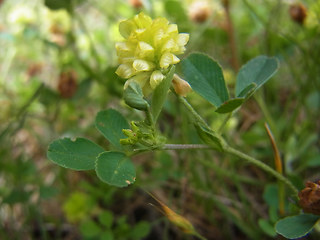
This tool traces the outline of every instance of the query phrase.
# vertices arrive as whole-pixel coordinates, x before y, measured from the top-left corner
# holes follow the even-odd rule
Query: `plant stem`
[[[226,116],[228,117],[226,117],[221,125],[218,130],[218,132],[220,135],[222,131],[225,126],[232,116],[233,114],[233,112],[230,113]]]
[[[297,195],[298,191],[296,187],[285,177],[269,166],[262,162],[256,159],[237,150],[229,146],[226,146],[224,150],[224,151],[233,155],[241,158],[256,166],[275,177],[276,178],[280,181],[285,184]],[[208,145],[198,144],[165,144],[160,150],[173,150],[200,149],[212,149],[212,147]]]
[[[198,161],[197,162],[201,163],[204,167],[212,169],[217,176],[220,176],[224,178],[228,178],[234,181],[241,182],[253,185],[258,185],[262,183],[260,181],[256,179],[243,176],[239,175],[233,171],[232,171],[229,169],[225,169],[215,164],[214,161],[206,160],[200,158],[196,160]]]
[[[233,23],[231,18],[230,9],[230,2],[232,1],[226,0],[224,2],[224,7],[226,15],[227,32],[229,39],[229,47],[231,51],[231,64],[234,70],[238,72],[239,66],[237,50],[237,47],[235,37],[235,33]]]
[[[296,187],[285,177],[269,166],[262,162],[233,148],[229,146],[225,146],[225,152],[226,152],[233,155],[243,159],[252,164],[258,167],[266,172],[270,174],[286,185],[293,191],[296,196],[298,195],[298,191]]]
[[[3,80],[4,84],[2,87],[6,92],[6,88],[5,82],[6,84],[8,74],[13,62],[15,56],[17,52],[17,50],[15,49],[8,49],[8,51],[6,59],[4,59],[1,69],[1,76]]]
[[[247,0],[243,0],[243,1],[245,5],[249,10],[262,25],[266,25],[267,21],[255,11],[255,9],[249,4]]]
[[[154,120],[150,107],[148,106],[147,108],[146,115],[148,121],[150,125],[153,129],[155,128],[155,124]]]
[[[178,96],[179,101],[184,104],[184,105],[190,112],[192,114],[196,120],[197,121],[201,123],[208,128],[210,128],[203,118],[198,114],[190,104],[184,97]]]
[[[27,109],[35,100],[40,94],[42,90],[44,87],[44,83],[41,83],[37,88],[30,98],[27,101],[21,108],[15,117],[20,118]]]
[[[207,240],[207,238],[203,237],[203,236],[196,232],[192,233],[192,235],[193,235],[200,239],[201,240]]]
[[[133,149],[133,152],[128,156],[132,156],[145,152],[152,150],[151,151],[161,150],[159,151],[166,150],[188,150],[194,149],[192,150],[199,149],[212,149],[212,147],[208,145],[200,144],[166,144],[161,147],[157,146],[158,147],[148,148],[139,148]]]
[[[224,152],[226,152],[233,155],[243,159],[252,164],[258,167],[266,172],[270,174],[286,185],[293,191],[296,196],[298,195],[298,191],[296,187],[285,177],[269,166],[262,162],[231,147],[227,144],[223,147]],[[179,97],[179,99],[186,107],[192,114],[196,119],[197,121],[202,123],[206,126],[211,129],[207,124],[202,118],[194,109],[185,98],[181,97]],[[189,148],[185,148],[183,149],[187,149]]]
[[[82,29],[86,34],[88,37],[91,47],[91,52],[95,59],[97,64],[98,69],[100,70],[101,68],[100,63],[101,63],[99,54],[95,47],[94,40],[91,35],[84,21],[80,15],[81,14],[75,14],[75,15],[78,20],[79,24]]]
[[[273,149],[274,154],[275,168],[278,173],[282,175],[283,175],[283,170],[281,156],[272,133],[267,123],[265,123],[265,127],[268,135],[270,139],[271,144]],[[284,216],[285,212],[285,203],[284,205],[285,199],[285,191],[283,183],[284,182],[278,181],[278,196],[279,212],[281,216]]]
[[[93,80],[100,84],[103,84],[103,79],[100,75],[100,73],[96,73],[97,71],[91,68],[91,66],[84,61],[79,54],[79,49],[77,49],[75,42],[76,36],[75,38],[74,29],[74,25],[73,23],[72,30],[70,33],[70,35],[72,42],[70,47],[72,48],[74,55],[79,64]]]
[[[211,149],[213,148],[208,145],[200,144],[166,144],[160,149],[163,150],[173,150],[190,149]]]
[[[254,96],[254,97],[258,104],[263,114],[266,119],[267,123],[269,124],[271,129],[274,134],[276,139],[278,138],[277,129],[275,126],[276,126],[270,113],[267,106],[266,106],[265,102],[262,98],[262,97],[259,93]]]
[[[22,123],[24,120],[23,116],[26,112],[29,107],[37,98],[40,94],[42,90],[44,87],[44,83],[41,83],[32,95],[26,102],[19,110],[14,120],[12,120],[0,134],[0,139],[2,139],[11,129],[12,128],[15,121],[19,121],[21,123],[12,131],[14,132],[21,128],[22,124]]]

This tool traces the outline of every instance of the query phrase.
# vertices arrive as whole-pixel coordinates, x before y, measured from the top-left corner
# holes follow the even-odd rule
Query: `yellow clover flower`
[[[182,54],[185,50],[185,46],[189,39],[189,34],[183,33],[179,34],[177,24],[170,24],[166,18],[157,18],[153,20],[148,16],[141,12],[141,13],[128,20],[122,21],[119,26],[120,34],[126,39],[122,42],[115,43],[120,65],[116,71],[117,75],[123,78],[128,79],[124,87],[126,88],[131,81],[133,81],[139,84],[143,91],[144,95],[149,95],[161,82],[165,78],[165,74],[170,66],[179,62],[180,60],[176,55]]]

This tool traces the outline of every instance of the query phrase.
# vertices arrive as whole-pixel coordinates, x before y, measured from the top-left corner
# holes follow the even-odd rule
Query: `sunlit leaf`
[[[221,106],[225,102],[229,99],[229,95],[226,86],[221,68],[218,63],[206,55],[198,53],[193,53],[195,54],[190,54],[187,58],[182,61],[182,68],[185,80],[189,83],[194,91],[195,91],[212,104],[217,107]]]

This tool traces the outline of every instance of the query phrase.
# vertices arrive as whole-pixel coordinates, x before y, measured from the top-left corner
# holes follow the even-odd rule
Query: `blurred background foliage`
[[[320,0],[295,1],[291,0],[213,0],[209,1],[177,0],[0,0],[0,220],[0,239],[196,239],[186,236],[166,220],[157,209],[147,204],[156,202],[143,190],[151,191],[169,206],[191,221],[199,232],[209,239],[272,239],[277,237],[272,225],[282,216],[297,213],[298,209],[290,198],[286,198],[284,212],[279,211],[277,182],[258,169],[243,163],[223,154],[197,150],[158,152],[137,156],[134,160],[137,170],[137,183],[127,188],[119,189],[105,185],[96,178],[94,173],[68,171],[53,164],[45,158],[47,147],[52,140],[61,137],[83,136],[93,140],[107,148],[108,144],[94,128],[94,117],[98,111],[108,108],[115,108],[130,119],[141,119],[141,112],[129,109],[121,98],[124,81],[114,74],[117,64],[114,43],[122,40],[118,30],[118,22],[143,11],[154,17],[163,16],[178,24],[180,32],[189,32],[190,36],[186,54],[196,51],[210,55],[222,65],[229,89],[234,88],[235,76],[241,65],[257,55],[276,56],[280,61],[281,66],[277,75],[236,113],[231,118],[223,132],[228,141],[274,167],[272,146],[264,127],[265,121],[269,124],[283,159],[285,173],[301,190],[306,180],[319,180],[320,154],[320,67]],[[159,127],[170,143],[201,143],[183,108],[170,94],[164,111],[161,115]],[[214,129],[219,129],[226,116],[215,113],[211,105],[192,92],[188,98]],[[319,239],[318,227],[306,239]]]

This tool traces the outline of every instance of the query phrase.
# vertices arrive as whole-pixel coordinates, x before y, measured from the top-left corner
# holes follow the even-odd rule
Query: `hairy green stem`
[[[229,120],[230,120],[233,114],[233,112],[230,112],[224,120],[220,127],[219,127],[218,132],[220,135],[221,133]]]
[[[173,150],[190,149],[211,149],[213,148],[207,145],[201,144],[166,144],[160,149],[163,150]]]
[[[269,166],[262,162],[233,148],[229,146],[224,147],[224,151],[228,153],[238,157],[245,160],[250,163],[263,170],[276,178],[281,182],[286,185],[297,195],[298,191],[296,187],[285,177]],[[198,144],[165,144],[162,148],[157,150],[174,150],[199,149],[212,149],[212,147],[208,145]]]
[[[208,128],[210,128],[203,118],[198,114],[190,104],[184,97],[178,96],[179,101],[184,104],[184,105],[190,112],[194,117],[196,120],[196,121],[201,123]]]
[[[154,118],[151,111],[150,107],[148,106],[147,108],[146,115],[148,121],[150,125],[154,130],[155,127],[155,123]]]

